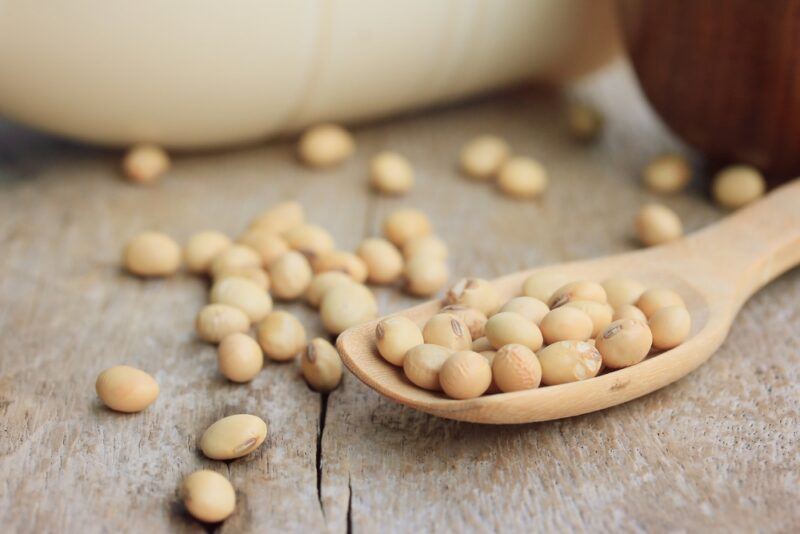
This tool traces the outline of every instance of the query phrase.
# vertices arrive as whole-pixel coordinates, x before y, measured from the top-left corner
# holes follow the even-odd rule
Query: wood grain
[[[743,0],[619,0],[622,27],[633,64],[642,87],[652,105],[676,133],[719,165],[746,163],[756,166],[777,180],[793,179],[800,171],[800,1],[758,2]]]
[[[631,220],[640,202],[655,199],[636,184],[636,145],[612,136],[596,147],[574,146],[564,134],[556,96],[519,93],[357,129],[358,156],[340,169],[322,173],[307,171],[295,164],[289,142],[231,152],[180,157],[162,185],[148,190],[123,183],[116,174],[119,155],[74,146],[7,127],[0,129],[0,409],[0,517],[7,532],[204,531],[179,506],[176,492],[182,475],[204,466],[228,474],[237,489],[237,512],[219,528],[224,531],[327,530],[334,532],[646,530],[793,531],[800,526],[799,441],[797,397],[800,392],[800,272],[786,274],[750,300],[737,318],[728,340],[707,364],[683,380],[636,401],[598,413],[550,423],[492,427],[442,420],[388,401],[349,375],[326,400],[306,388],[294,365],[270,364],[251,386],[228,385],[215,372],[214,349],[195,340],[191,322],[205,295],[205,283],[184,275],[165,281],[145,282],[120,274],[117,263],[123,241],[139,230],[156,227],[184,241],[195,229],[216,228],[235,235],[260,209],[282,198],[299,198],[313,219],[331,229],[342,247],[353,248],[362,236],[376,233],[382,217],[397,206],[414,205],[426,211],[451,248],[453,273],[491,277],[544,264],[594,257],[632,249]],[[454,169],[455,153],[467,138],[486,131],[505,135],[517,152],[541,158],[551,172],[551,188],[540,202],[507,201],[488,186],[462,181]],[[269,423],[269,438],[255,455],[226,464],[203,459],[195,446],[201,432],[217,417],[242,410],[259,414]],[[123,361],[152,372],[162,387],[158,401],[141,415],[123,416],[100,407],[92,388],[98,370]],[[367,192],[364,172],[368,156],[386,146],[402,151],[416,164],[419,186],[405,199],[381,199]],[[697,183],[690,192],[663,200],[680,214],[690,231],[723,216],[702,197]],[[419,302],[386,288],[377,291],[383,313]],[[300,305],[291,306],[312,332],[320,332],[317,317]],[[663,141],[645,143],[644,150],[659,151]]]

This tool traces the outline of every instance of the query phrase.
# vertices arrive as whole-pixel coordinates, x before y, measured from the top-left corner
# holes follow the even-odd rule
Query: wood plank
[[[0,130],[0,366],[0,515],[8,531],[204,530],[176,502],[181,476],[203,466],[229,475],[237,490],[238,510],[223,526],[224,530],[434,531],[555,530],[794,530],[800,523],[800,512],[789,504],[800,498],[797,397],[800,392],[799,272],[789,273],[755,296],[741,313],[727,343],[706,365],[685,379],[643,399],[600,413],[539,425],[487,427],[437,419],[388,402],[347,374],[341,387],[324,400],[305,386],[294,365],[270,364],[251,386],[232,386],[216,375],[213,349],[194,340],[192,321],[205,296],[205,283],[183,275],[161,282],[141,282],[118,271],[119,252],[126,238],[144,228],[159,228],[182,240],[195,230],[214,227],[235,235],[258,210],[281,198],[299,198],[313,220],[329,227],[343,248],[354,248],[362,236],[378,233],[382,218],[397,206],[415,206],[426,211],[451,248],[453,274],[494,276],[528,267],[632,249],[631,220],[640,203],[657,198],[638,187],[634,174],[645,155],[673,145],[660,134],[633,139],[623,125],[632,113],[621,104],[603,144],[593,147],[574,146],[563,134],[558,97],[546,94],[514,94],[357,128],[358,155],[344,167],[327,173],[309,172],[294,162],[291,142],[221,153],[180,156],[166,181],[152,189],[129,186],[116,177],[118,154],[84,148],[6,127]],[[543,200],[517,203],[498,195],[490,185],[466,182],[455,172],[454,158],[463,141],[486,130],[508,137],[517,152],[539,157],[551,172],[551,187]],[[255,455],[228,464],[204,459],[195,446],[200,434],[215,418],[238,411],[260,414],[269,424],[269,439]],[[124,361],[151,371],[162,386],[159,401],[142,415],[111,414],[97,402],[92,385],[100,369]],[[366,158],[384,147],[400,150],[415,162],[419,187],[403,199],[382,199],[366,192]],[[690,192],[666,199],[692,231],[724,215],[704,199],[700,182]],[[419,302],[392,289],[377,290],[384,313]],[[301,305],[289,305],[313,334],[320,332],[317,316]]]

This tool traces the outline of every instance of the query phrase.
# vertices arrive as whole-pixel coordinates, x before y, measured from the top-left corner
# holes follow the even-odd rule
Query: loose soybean
[[[365,286],[355,283],[346,285],[342,284],[334,286],[324,294],[320,307],[320,316],[324,327],[329,333],[338,335],[345,330],[373,319],[378,313],[377,303],[371,291]]]
[[[499,137],[491,135],[482,135],[471,140],[462,147],[459,156],[460,168],[467,177],[481,181],[486,181],[496,176],[501,167],[510,156],[511,151],[507,142]]]
[[[355,150],[355,143],[351,134],[339,125],[326,123],[313,126],[304,132],[300,138],[297,149],[300,160],[308,166],[316,168],[328,168],[338,165],[350,157]]]
[[[304,377],[309,386],[316,391],[326,393],[335,389],[341,381],[342,375],[342,362],[337,350],[331,343],[322,338],[315,338],[309,342],[301,359],[301,370]]]
[[[243,383],[249,382],[255,378],[263,367],[263,353],[258,343],[249,336],[243,333],[233,333],[223,338],[218,347],[217,357],[219,372],[232,382]]]
[[[400,154],[390,151],[383,151],[373,157],[370,162],[370,183],[375,190],[388,195],[401,195],[406,193],[414,186],[414,170],[409,160]]]
[[[159,393],[159,386],[152,376],[145,372],[133,367],[125,365],[118,365],[107,369],[100,373],[95,383],[97,395],[107,407],[118,412],[132,413],[142,411],[155,401]]]
[[[239,333],[246,332],[250,326],[250,318],[246,313],[237,307],[226,304],[221,304],[210,304],[203,307],[198,314],[196,320],[196,330],[200,338],[204,341],[212,343],[219,343],[227,336],[234,333]]]
[[[198,470],[184,478],[181,489],[181,493],[184,505],[189,513],[198,520],[209,523],[216,523],[224,520],[230,516],[235,509],[236,502],[235,491],[228,479],[216,472],[208,470]]]
[[[216,231],[202,231],[191,236],[186,245],[184,251],[184,257],[188,270],[193,273],[204,274],[208,272],[212,262],[215,257],[228,248],[232,244],[230,239],[223,233]]]
[[[165,234],[158,232],[143,232],[129,241],[123,254],[123,262],[126,268],[130,273],[144,277],[163,277],[172,275],[180,268],[182,254],[179,245],[171,238]]]
[[[311,281],[305,293],[305,298],[309,305],[315,308],[319,307],[326,292],[333,287],[340,284],[347,284],[354,283],[351,277],[343,272],[335,271],[328,271],[315,275]]]
[[[257,335],[259,344],[269,359],[276,361],[289,361],[298,355],[306,347],[306,332],[301,322],[291,314],[285,311],[276,311],[269,314],[259,323]]]
[[[267,432],[267,425],[262,419],[254,415],[244,414],[237,414],[220,419],[210,426],[203,434],[200,441],[200,448],[207,458],[218,460],[228,460],[245,456],[260,446],[266,438]]]
[[[272,284],[272,293],[277,298],[283,300],[293,300],[303,295],[310,285],[313,275],[311,267],[308,261],[304,255],[296,251],[289,251],[272,263],[269,267],[268,273]]]
[[[385,218],[383,225],[383,233],[390,241],[400,248],[413,239],[431,234],[432,232],[432,226],[427,216],[420,211],[408,208],[395,211]]]
[[[446,284],[449,277],[449,270],[445,262],[436,258],[424,256],[415,256],[406,262],[404,269],[404,276],[406,283],[405,288],[410,294],[421,297],[430,296],[436,293]]]
[[[370,283],[381,285],[390,284],[399,279],[402,274],[404,263],[403,258],[398,249],[392,243],[385,239],[381,238],[367,238],[362,242],[358,248],[357,253],[366,266],[367,272],[367,278]]]
[[[367,264],[358,256],[349,252],[337,250],[333,250],[321,254],[313,258],[312,265],[315,273],[320,273],[330,271],[336,271],[343,272],[350,276],[355,282],[362,283],[366,281],[368,273]]]
[[[251,322],[257,322],[264,318],[272,309],[273,304],[270,295],[255,283],[248,279],[239,277],[225,277],[214,282],[210,292],[210,302],[217,304],[226,304],[240,309],[247,315]]]

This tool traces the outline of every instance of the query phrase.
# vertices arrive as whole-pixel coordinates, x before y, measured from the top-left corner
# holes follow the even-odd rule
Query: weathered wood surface
[[[797,530],[800,525],[800,417],[797,410],[800,393],[800,272],[790,272],[756,295],[743,309],[725,345],[705,366],[674,385],[620,407],[567,420],[522,426],[488,427],[438,419],[392,403],[348,375],[326,402],[306,387],[294,366],[270,364],[250,386],[228,385],[216,372],[214,349],[195,340],[192,319],[205,297],[205,284],[185,274],[166,281],[142,282],[119,272],[120,246],[136,231],[155,227],[183,240],[195,230],[213,227],[235,235],[251,216],[278,199],[299,198],[313,220],[330,228],[342,248],[353,248],[362,237],[378,232],[382,217],[396,206],[409,205],[425,209],[452,250],[452,273],[494,276],[532,266],[625,251],[633,247],[630,221],[639,204],[654,197],[636,185],[636,168],[644,158],[670,144],[660,136],[636,136],[619,126],[631,123],[629,105],[623,105],[604,144],[590,148],[573,145],[564,135],[556,96],[516,94],[358,128],[358,156],[337,171],[312,173],[294,163],[291,144],[283,142],[231,152],[178,157],[166,181],[152,190],[128,185],[117,177],[118,154],[69,145],[4,125],[0,131],[0,453],[0,521],[5,532],[204,531],[182,511],[176,492],[183,474],[204,466],[228,474],[237,490],[237,512],[220,527],[224,531],[560,531],[575,530],[665,531]],[[551,188],[540,202],[515,202],[499,196],[491,186],[464,182],[454,169],[454,157],[463,141],[487,130],[507,136],[516,151],[541,158],[551,171]],[[216,417],[242,411],[258,414],[269,423],[269,438],[255,455],[228,463],[208,461],[195,448],[200,434]],[[94,396],[94,378],[104,367],[125,362],[152,372],[162,387],[157,403],[140,415],[120,415],[105,410]],[[367,192],[364,173],[368,156],[385,146],[405,152],[416,164],[419,186],[405,199],[384,199]],[[721,217],[696,184],[691,192],[663,200],[678,211],[690,231]],[[418,302],[390,289],[377,291],[384,313]],[[314,313],[300,305],[291,305],[312,333],[321,331]]]

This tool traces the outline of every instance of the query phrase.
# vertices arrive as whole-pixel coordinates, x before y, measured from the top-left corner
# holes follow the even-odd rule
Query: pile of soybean
[[[308,339],[304,325],[290,312],[275,309],[275,303],[302,300],[319,311],[324,328],[332,335],[377,317],[378,309],[374,295],[366,284],[402,287],[415,296],[430,296],[444,287],[449,277],[447,245],[435,235],[428,217],[414,209],[401,209],[390,214],[383,223],[383,236],[364,239],[355,252],[339,250],[327,229],[307,221],[303,207],[294,200],[278,204],[255,218],[235,241],[219,231],[203,231],[192,235],[182,249],[171,237],[159,232],[145,232],[134,237],[123,251],[123,264],[128,272],[146,279],[174,275],[184,264],[189,272],[210,279],[209,301],[196,316],[197,337],[217,346],[218,371],[233,383],[248,383],[262,371],[265,356],[274,362],[294,362],[299,356],[301,373],[311,388],[324,394],[338,387],[342,377],[342,363],[336,348],[325,338]],[[208,459],[229,460],[249,454],[265,441],[268,426],[260,417],[250,414],[235,414],[219,420],[206,430],[199,444]],[[149,373],[124,364],[105,369],[96,380],[96,391],[103,402],[113,410],[130,413],[142,411],[156,400],[160,387]],[[202,521],[217,522],[227,518],[235,509],[235,491],[225,476],[204,469],[186,476],[181,490],[187,511]]]
[[[443,392],[453,399],[470,399],[486,394],[517,391],[590,379],[605,369],[618,369],[637,364],[652,354],[678,346],[689,336],[692,320],[681,297],[669,288],[648,288],[636,280],[620,277],[603,281],[573,280],[559,272],[544,271],[532,275],[523,283],[520,295],[503,303],[493,283],[477,278],[466,278],[457,282],[446,295],[443,308],[421,326],[401,315],[384,318],[376,325],[375,342],[379,353],[391,364],[401,367],[409,381],[420,388]]]

